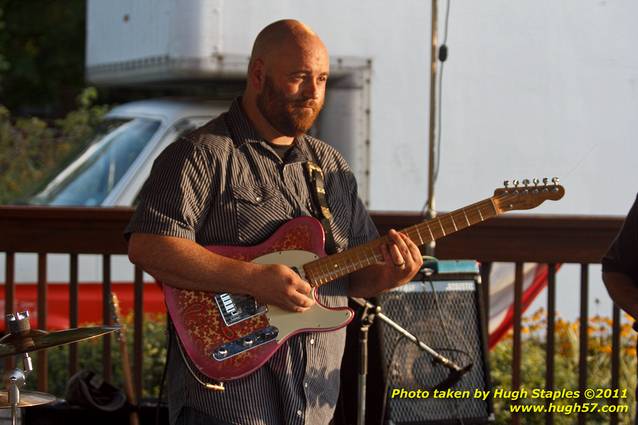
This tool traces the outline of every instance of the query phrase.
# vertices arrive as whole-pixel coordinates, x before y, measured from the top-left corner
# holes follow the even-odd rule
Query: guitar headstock
[[[510,184],[509,180],[504,182],[504,187],[495,190],[493,198],[499,213],[515,210],[523,210],[535,208],[547,200],[560,200],[564,195],[565,191],[563,186],[559,185],[559,178],[553,177],[550,183],[548,178],[544,178],[541,185],[540,180],[536,178],[532,180],[531,184],[527,178],[521,182],[514,180]]]

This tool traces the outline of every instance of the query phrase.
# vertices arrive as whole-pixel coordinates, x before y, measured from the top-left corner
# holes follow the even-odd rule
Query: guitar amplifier
[[[471,368],[455,382],[447,381],[444,397],[435,399],[432,392],[449,378],[450,369],[434,362],[431,355],[423,351],[396,331],[377,319],[382,366],[385,386],[385,425],[412,424],[476,424],[488,422],[492,416],[492,399],[474,398],[476,388],[487,392],[490,388],[486,330],[483,313],[478,265],[475,261],[438,261],[438,272],[420,281],[414,281],[377,297],[377,302],[382,308],[382,312],[406,329],[427,345],[462,368],[471,364]],[[430,392],[428,398],[420,398],[416,395],[418,390]]]

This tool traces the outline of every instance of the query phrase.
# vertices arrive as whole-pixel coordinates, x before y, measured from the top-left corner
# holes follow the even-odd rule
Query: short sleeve
[[[214,162],[209,151],[193,144],[189,139],[180,139],[167,147],[154,162],[151,172],[140,193],[136,210],[124,233],[127,240],[132,233],[147,233],[165,236],[173,236],[195,241],[198,228],[202,219],[209,207],[213,190]]]
[[[638,282],[638,198],[637,198],[627,216],[620,231],[602,260],[602,267],[604,272],[620,272],[631,276],[634,281]]]

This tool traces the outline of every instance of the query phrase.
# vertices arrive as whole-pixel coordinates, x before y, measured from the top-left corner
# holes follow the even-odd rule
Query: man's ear
[[[265,79],[265,68],[264,63],[262,59],[255,59],[251,65],[248,76],[249,82],[253,89],[256,93],[260,93],[264,85]]]

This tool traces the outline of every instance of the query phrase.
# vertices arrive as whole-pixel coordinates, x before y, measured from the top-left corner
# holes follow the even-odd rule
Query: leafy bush
[[[546,362],[545,358],[546,340],[545,336],[546,322],[546,312],[541,308],[533,316],[523,319],[523,333],[521,375],[522,387],[530,391],[535,388],[545,389]],[[587,388],[611,388],[611,358],[612,324],[610,318],[596,316],[589,319],[588,334],[587,371]],[[568,322],[557,316],[556,320],[554,370],[554,390],[578,390],[579,322]],[[619,404],[629,406],[629,413],[618,413],[619,423],[630,424],[635,412],[635,404],[634,389],[636,385],[636,336],[627,322],[621,326],[620,389],[627,389],[627,399],[620,399]],[[496,346],[490,354],[492,389],[511,390],[512,333]],[[510,423],[510,416],[507,409],[508,401],[503,399],[493,399],[497,425]],[[536,413],[520,414],[522,424],[545,424],[545,414]],[[587,413],[587,424],[609,424],[609,414],[597,413]],[[576,422],[577,414],[566,415],[561,413],[554,413],[554,424],[572,424]],[[554,404],[565,405],[578,402],[578,399],[563,400],[555,400]],[[542,404],[543,400],[528,400],[520,400],[520,404]],[[601,405],[609,403],[606,399],[584,400],[597,402]]]
[[[94,105],[97,95],[96,88],[87,88],[77,97],[78,108],[52,124],[35,117],[13,119],[8,109],[0,104],[0,204],[16,203],[33,193],[43,180],[60,169],[63,164],[82,149],[91,141],[100,120],[107,111],[107,107]]]

